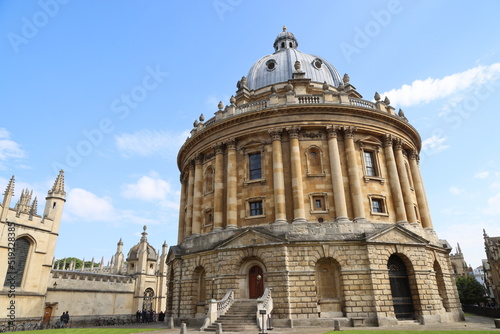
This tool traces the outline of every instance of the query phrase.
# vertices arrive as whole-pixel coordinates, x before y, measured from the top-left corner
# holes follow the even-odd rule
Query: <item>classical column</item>
[[[418,223],[413,201],[411,187],[409,177],[405,163],[403,153],[402,143],[402,139],[398,138],[395,142],[395,151],[396,163],[398,171],[398,175],[400,176],[400,181],[403,195],[403,199],[407,216],[408,222],[416,224]]]
[[[191,235],[192,233],[193,213],[193,209],[194,181],[194,162],[190,160],[189,165],[188,185],[187,204],[187,208],[185,218],[185,235],[186,237]]]
[[[203,190],[203,171],[202,166],[203,160],[203,156],[200,154],[195,157],[195,172],[194,182],[193,215],[193,221],[192,234],[197,235],[201,233],[202,219],[202,212]]]
[[[236,146],[235,139],[233,138],[227,142],[227,196],[227,228],[237,228],[237,174],[236,151]]]
[[[224,188],[223,179],[223,154],[222,143],[218,143],[214,146],[215,154],[215,164],[214,197],[214,221],[213,230],[222,230],[223,210],[223,186]]]
[[[384,142],[384,150],[386,158],[386,162],[387,166],[391,192],[393,198],[393,202],[396,213],[396,219],[398,223],[407,222],[407,218],[404,204],[402,192],[395,159],[393,149],[393,137],[390,135],[385,135]]]
[[[356,131],[356,127],[344,127],[345,149],[347,158],[347,162],[349,181],[350,186],[351,190],[351,197],[352,201],[354,218],[352,221],[365,220],[364,214],[363,197],[361,186],[360,176],[359,171],[360,168],[357,162],[357,153],[355,149],[354,140],[354,132]]]
[[[418,207],[422,224],[423,227],[432,229],[433,227],[429,209],[428,204],[418,163],[418,154],[414,149],[410,155],[410,167],[412,175],[417,199]]]
[[[344,184],[341,167],[340,156],[337,139],[338,130],[338,126],[329,125],[327,126],[329,155],[332,183],[336,217],[336,221],[343,222],[349,221],[347,211],[347,207],[344,188]]]
[[[272,139],[273,161],[273,180],[275,204],[275,223],[287,223],[286,216],[285,194],[284,177],[284,173],[282,151],[281,133],[282,129],[280,128],[278,129],[273,129],[269,130]]]
[[[187,201],[186,191],[187,193],[187,183],[185,178],[186,174],[187,173],[182,173],[180,178],[181,186],[181,193],[180,206],[179,213],[178,236],[178,243],[176,244],[180,244],[183,240],[185,236],[185,231],[186,227],[185,220]]]
[[[292,179],[292,187],[294,210],[294,215],[293,222],[306,222],[305,215],[304,201],[304,197],[302,179],[302,174],[300,154],[299,138],[299,133],[300,127],[291,127],[286,129],[289,133],[290,139],[291,163]]]

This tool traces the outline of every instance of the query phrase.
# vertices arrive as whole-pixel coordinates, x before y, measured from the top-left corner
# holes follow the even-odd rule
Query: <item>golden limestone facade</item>
[[[363,100],[346,74],[342,79],[333,66],[324,59],[298,51],[296,38],[284,28],[274,43],[275,52],[260,59],[238,83],[238,90],[225,107],[221,102],[214,117],[206,121],[201,115],[178,155],[182,188],[180,204],[178,245],[171,248],[169,253],[167,315],[179,321],[186,319],[193,322],[206,316],[207,300],[221,299],[231,290],[235,300],[273,296],[272,317],[276,326],[314,325],[337,319],[347,325],[369,324],[392,325],[403,319],[416,319],[422,323],[456,321],[462,317],[446,242],[438,240],[433,228],[419,166],[420,136],[401,111],[397,114],[387,98],[383,101],[376,93],[374,102]]]
[[[497,305],[500,301],[500,237],[489,237],[483,228],[483,233],[485,245],[485,249],[487,257],[485,270],[486,284],[488,288],[488,292],[492,292],[492,296],[494,299]]]
[[[0,291],[0,303],[2,311],[0,318],[10,321],[14,321],[21,318],[41,316],[45,305],[46,291],[52,264],[64,204],[66,200],[66,194],[64,190],[64,176],[62,170],[55,181],[52,189],[48,191],[43,215],[38,214],[37,210],[38,202],[37,198],[32,198],[34,192],[23,189],[14,208],[10,208],[15,186],[14,176],[9,180],[0,208],[0,279],[3,285]]]
[[[15,206],[10,208],[15,186],[14,176],[9,182],[0,205],[0,275],[3,285],[0,294],[0,303],[3,312],[0,316],[0,322],[22,323],[26,321],[42,321],[44,325],[57,322],[62,313],[68,311],[71,323],[76,326],[79,321],[88,321],[104,316],[117,316],[129,318],[139,310],[154,311],[158,314],[166,310],[167,243],[163,244],[161,254],[154,249],[147,241],[146,227],[144,227],[140,241],[130,249],[126,256],[122,252],[124,243],[119,240],[116,253],[107,267],[101,260],[100,266],[94,267],[93,259],[90,268],[76,268],[75,263],[55,264],[54,255],[66,194],[64,187],[64,175],[61,171],[48,194],[43,215],[37,213],[37,198],[33,198],[33,192],[23,189]]]

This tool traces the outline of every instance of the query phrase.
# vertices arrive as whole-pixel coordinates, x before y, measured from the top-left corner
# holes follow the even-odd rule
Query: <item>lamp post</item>
[[[212,286],[211,291],[212,289],[211,294],[211,298],[213,301],[214,297],[214,286],[215,278],[212,278]]]
[[[256,278],[257,280],[257,294],[259,298],[260,296],[260,282],[262,278],[262,277],[259,273],[259,276],[258,274]]]

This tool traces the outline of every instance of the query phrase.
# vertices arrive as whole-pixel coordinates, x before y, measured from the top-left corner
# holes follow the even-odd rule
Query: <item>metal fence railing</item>
[[[486,317],[496,318],[500,318],[500,308],[489,307],[470,305],[462,305],[462,310],[465,312]]]

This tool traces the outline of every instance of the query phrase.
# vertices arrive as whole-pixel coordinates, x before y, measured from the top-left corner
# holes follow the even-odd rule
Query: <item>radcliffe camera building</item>
[[[257,306],[271,312],[275,326],[314,325],[337,318],[343,325],[393,325],[404,319],[414,319],[422,323],[459,321],[463,319],[449,256],[451,249],[446,241],[438,239],[434,231],[419,166],[420,136],[401,110],[396,111],[387,99],[375,94],[375,102],[364,100],[346,74],[342,77],[326,59],[298,51],[298,40],[284,28],[274,42],[274,52],[258,60],[237,84],[237,90],[227,106],[220,102],[214,118],[206,120],[202,114],[178,154],[182,187],[179,220],[178,245],[171,247],[168,256],[167,315],[175,319],[203,322],[210,299],[223,300],[230,314],[235,308],[246,309],[255,318]]]

